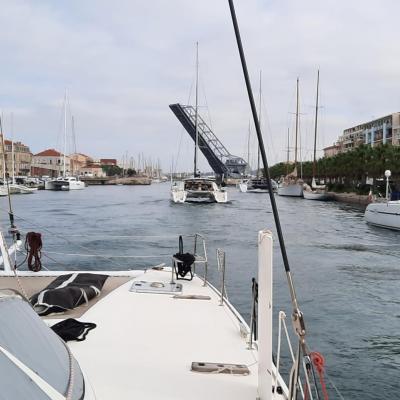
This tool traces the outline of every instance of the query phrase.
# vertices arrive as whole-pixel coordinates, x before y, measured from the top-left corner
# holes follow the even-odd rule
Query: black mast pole
[[[253,92],[251,86],[245,57],[239,29],[236,15],[233,0],[228,0],[239,53],[250,104],[257,135],[261,156],[263,163],[265,177],[266,177],[270,200],[275,222],[279,242],[285,270],[288,282],[293,309],[292,317],[295,331],[299,338],[303,353],[306,354],[305,337],[306,332],[302,313],[299,308],[290,269],[288,258],[276,203],[272,187],[269,169],[263,140],[259,122],[257,116],[257,112],[255,104]]]

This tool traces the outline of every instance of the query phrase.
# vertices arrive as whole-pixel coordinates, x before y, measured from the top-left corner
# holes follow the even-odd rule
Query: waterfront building
[[[47,149],[43,151],[34,155],[32,161],[31,174],[35,176],[44,176],[55,177],[62,176],[64,172],[64,155],[60,152],[54,149]],[[67,176],[71,173],[71,161],[69,157],[65,155],[65,172]]]
[[[344,130],[342,135],[338,139],[337,143],[324,149],[325,156],[328,157],[349,151],[363,144],[374,146],[382,144],[391,144],[395,146],[400,146],[400,112],[397,112],[352,127]]]
[[[117,160],[115,159],[100,159],[100,164],[104,166],[116,166],[117,164]]]
[[[91,177],[106,177],[107,175],[100,164],[98,163],[92,162],[80,168],[79,174],[80,176]]]
[[[350,150],[362,144],[367,144],[372,146],[380,144],[385,144],[387,143],[395,145],[399,145],[400,137],[400,113],[396,113],[372,120],[344,130],[343,134],[339,139],[339,145],[343,152]]]
[[[28,146],[20,142],[13,142],[9,140],[5,139],[4,142],[6,169],[8,176],[13,176],[13,167],[14,169],[14,176],[26,176],[30,174],[32,158],[32,154]],[[3,163],[1,163],[1,176],[3,176]],[[13,155],[14,157],[14,163],[13,160]]]
[[[326,157],[332,157],[339,153],[340,151],[340,146],[336,143],[323,149],[325,158]]]
[[[72,174],[75,176],[83,175],[80,171],[87,166],[89,164],[93,163],[93,158],[84,154],[80,153],[74,153],[69,155],[69,157],[71,160],[71,166]]]

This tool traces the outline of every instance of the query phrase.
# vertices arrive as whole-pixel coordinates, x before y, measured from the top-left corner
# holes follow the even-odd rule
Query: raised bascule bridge
[[[210,166],[218,177],[231,178],[239,178],[246,174],[247,163],[243,158],[232,155],[212,131],[203,119],[198,112],[197,116],[198,134],[198,146],[207,160]],[[169,107],[194,141],[196,140],[195,117],[196,112],[194,107],[189,105],[173,104]]]

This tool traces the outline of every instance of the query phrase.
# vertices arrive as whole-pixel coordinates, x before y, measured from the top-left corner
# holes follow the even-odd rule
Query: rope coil
[[[42,241],[40,233],[33,232],[29,232],[26,234],[25,245],[25,249],[28,255],[27,260],[28,267],[31,271],[36,272],[40,271],[42,267],[41,258]]]

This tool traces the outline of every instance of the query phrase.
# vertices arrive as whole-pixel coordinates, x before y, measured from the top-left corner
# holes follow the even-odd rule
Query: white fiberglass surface
[[[0,347],[5,350],[0,352],[0,400],[21,399],[44,400],[49,398],[29,376],[6,354],[8,353],[17,360],[44,380],[49,385],[64,396],[67,390],[70,376],[69,361],[69,355],[64,345],[60,339],[34,312],[28,303],[16,296],[0,297]],[[74,371],[73,400],[77,400],[83,398],[84,388],[83,376],[78,365],[74,359]]]

